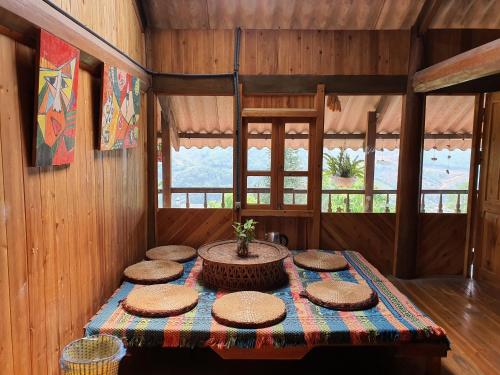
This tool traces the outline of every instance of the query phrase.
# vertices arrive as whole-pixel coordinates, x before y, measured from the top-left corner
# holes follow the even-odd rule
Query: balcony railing
[[[365,196],[365,190],[333,189],[322,190],[322,212],[347,212],[374,212],[367,209],[376,206],[375,204],[369,205],[369,199],[373,200],[382,195],[377,212],[395,212],[397,190],[374,190],[373,196]],[[206,208],[211,207],[230,208],[232,204],[233,188],[214,188],[194,187],[192,188],[171,188],[172,198],[172,207],[189,208]],[[460,213],[466,211],[467,190],[436,190],[426,189],[421,191],[421,211],[442,213],[447,212]],[[256,204],[266,204],[269,200],[270,188],[248,188],[247,192],[253,196]],[[306,189],[298,189],[288,188],[283,191],[288,196],[290,204],[295,204],[308,193]],[[231,202],[226,202],[226,197],[231,197]],[[448,202],[447,209],[444,203]],[[163,193],[160,188],[159,194]]]

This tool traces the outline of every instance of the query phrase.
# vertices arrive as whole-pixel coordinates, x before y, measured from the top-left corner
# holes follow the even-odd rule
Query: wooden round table
[[[235,291],[248,290],[269,290],[274,289],[283,285],[289,280],[283,266],[283,261],[290,253],[286,247],[271,242],[259,241],[254,241],[249,244],[249,252],[248,257],[242,258],[237,255],[237,244],[235,240],[219,241],[203,245],[198,251],[198,255],[203,259],[203,265],[202,276],[205,284],[212,287]]]

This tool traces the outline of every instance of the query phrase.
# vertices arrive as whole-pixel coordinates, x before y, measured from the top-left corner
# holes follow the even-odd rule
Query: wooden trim
[[[427,68],[416,72],[413,79],[413,85],[415,92],[427,92],[459,84],[476,79],[500,73],[500,39],[496,40],[460,54]]]
[[[156,136],[161,114],[160,107],[156,95],[150,91],[147,94],[147,110],[148,114],[147,119],[147,140],[148,188],[148,216],[147,223],[148,233],[147,235],[149,248],[156,246],[157,233],[156,218],[158,207],[158,200],[157,183],[158,179],[157,170],[157,136]]]
[[[322,83],[325,87],[325,94],[335,93],[338,94],[395,94],[393,95],[406,93],[406,89],[407,75],[240,75],[240,81],[244,83],[245,95],[255,95],[278,94],[278,95],[309,94],[313,95],[317,93],[317,85]]]
[[[467,227],[465,251],[463,275],[468,277],[473,258],[472,250],[475,246],[478,227],[478,182],[479,166],[481,162],[481,146],[482,130],[484,114],[484,95],[480,94],[475,97],[473,133],[471,152],[471,157],[469,173],[469,178],[468,201],[467,206],[468,210],[467,215]]]
[[[283,189],[284,183],[282,173],[284,165],[284,146],[282,141],[282,137],[284,130],[284,125],[281,119],[275,118],[272,122],[272,144],[271,155],[272,159],[271,166],[271,207],[275,210],[283,210]]]
[[[246,108],[242,110],[242,117],[256,117],[260,118],[273,117],[300,118],[315,118],[318,114],[316,109],[288,108]]]
[[[405,278],[413,278],[416,274],[416,260],[418,245],[418,236],[422,158],[424,135],[424,127],[425,101],[422,95],[416,94],[409,78],[406,94],[403,100],[402,122],[400,141],[398,184],[398,194],[396,210],[396,232],[394,254],[394,265],[393,272],[396,277]],[[421,66],[423,59],[423,40],[418,35],[414,26],[411,31],[409,70],[409,77]]]
[[[0,10],[0,23],[3,30],[8,30],[25,36],[25,40],[33,40],[32,48],[36,44],[38,29],[43,29],[70,43],[80,50],[80,65],[96,72],[103,61],[127,71],[141,80],[141,88],[145,91],[149,88],[151,81],[150,75],[130,58],[113,48],[84,28],[71,20],[51,6],[43,1],[37,0],[2,0]]]
[[[365,212],[373,212],[373,198],[374,182],[375,164],[375,160],[377,116],[377,112],[370,111],[367,115],[367,129],[365,141]]]
[[[202,96],[234,96],[234,84],[232,74],[213,76],[214,77],[190,74],[182,75],[177,75],[156,73],[152,77],[152,90],[158,94],[167,95],[179,95]]]
[[[313,210],[303,209],[269,209],[247,208],[242,210],[242,216],[251,217],[260,217],[258,216],[267,217],[313,217]]]
[[[163,208],[170,208],[171,204],[171,141],[171,131],[169,123],[162,112],[161,115],[162,137],[162,174],[163,196]]]
[[[309,192],[311,207],[313,211],[310,240],[308,245],[312,248],[319,248],[321,240],[321,215],[322,193],[322,177],[323,155],[324,129],[325,97],[325,84],[319,84],[316,89],[315,104],[315,108],[318,114],[314,128],[312,130],[312,135],[310,145],[311,152],[309,156],[310,187]]]

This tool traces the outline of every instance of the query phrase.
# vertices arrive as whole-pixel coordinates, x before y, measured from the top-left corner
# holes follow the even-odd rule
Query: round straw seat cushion
[[[332,254],[326,252],[315,250],[311,250],[309,251],[300,253],[294,256],[294,263],[298,266],[305,269],[316,271],[335,271],[344,270],[348,268],[348,264],[346,260],[343,256]]]
[[[190,260],[196,257],[197,253],[195,249],[191,247],[182,245],[169,245],[165,246],[161,246],[157,247],[151,249],[146,252],[146,258],[152,260],[169,260],[179,262],[185,262]]]
[[[215,320],[221,324],[226,326],[240,328],[262,328],[274,325],[282,321],[286,316],[286,312],[285,303],[279,298],[269,294],[253,291],[243,291],[228,294],[216,300],[212,308],[212,314]]]
[[[185,286],[170,284],[160,284],[156,285],[145,286],[134,290],[123,300],[122,307],[130,314],[147,317],[163,317],[179,315],[189,311],[197,305],[198,299],[198,294],[196,290]]]
[[[329,280],[310,283],[302,294],[302,296],[306,297],[312,302],[317,305],[336,310],[347,311],[364,310],[374,307],[378,302],[378,297],[375,291],[367,285],[362,285],[349,282]]]
[[[173,261],[161,260],[155,260],[153,261],[142,261],[128,267],[124,270],[124,277],[129,281],[140,284],[154,284],[165,283],[178,278],[182,276],[184,268],[182,264]]]

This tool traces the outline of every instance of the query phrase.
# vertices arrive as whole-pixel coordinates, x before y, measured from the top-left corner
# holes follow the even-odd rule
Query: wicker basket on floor
[[[63,350],[60,363],[62,370],[65,375],[118,375],[119,364],[126,352],[125,348],[122,342],[118,337],[110,335],[95,335],[76,340],[67,345]]]

